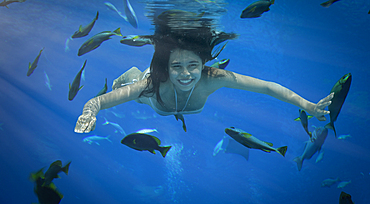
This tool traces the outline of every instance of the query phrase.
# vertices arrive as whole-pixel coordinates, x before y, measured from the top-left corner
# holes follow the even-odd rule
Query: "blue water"
[[[202,113],[185,116],[188,132],[182,131],[182,124],[172,116],[164,117],[157,114],[148,106],[130,102],[99,112],[96,130],[89,134],[76,134],[73,130],[84,104],[98,93],[107,77],[109,90],[114,79],[134,65],[143,71],[149,66],[154,48],[148,45],[140,48],[119,44],[120,37],[114,36],[95,50],[80,57],[76,54],[82,43],[96,33],[120,27],[123,35],[139,34],[145,35],[154,33],[152,24],[144,15],[146,6],[138,1],[130,2],[138,15],[139,26],[137,30],[104,5],[104,1],[96,0],[73,1],[53,0],[48,1],[28,0],[23,3],[12,3],[7,8],[0,7],[0,98],[0,203],[14,204],[38,202],[33,190],[34,184],[28,179],[29,175],[59,159],[65,164],[72,160],[68,177],[63,173],[54,182],[64,196],[61,203],[241,203],[263,204],[274,203],[338,203],[339,195],[342,190],[352,195],[352,200],[358,204],[370,203],[369,193],[370,185],[369,115],[370,95],[368,81],[369,76],[370,39],[369,14],[370,2],[365,0],[352,1],[344,0],[335,3],[329,8],[320,7],[320,0],[300,1],[276,1],[270,11],[255,19],[239,19],[240,12],[253,1],[229,1],[227,7],[228,11],[221,19],[224,31],[240,33],[239,39],[231,40],[218,58],[231,58],[228,70],[281,84],[291,89],[310,101],[316,102],[328,95],[333,85],[346,73],[353,73],[352,86],[335,125],[338,135],[350,134],[353,138],[337,140],[331,130],[323,147],[325,154],[321,162],[315,163],[316,156],[304,162],[302,170],[298,171],[294,158],[302,154],[305,142],[308,138],[300,123],[292,120],[298,116],[298,108],[265,95],[238,90],[220,89],[210,96]],[[222,153],[212,156],[213,148],[225,135],[224,129],[232,126],[238,127],[265,141],[272,142],[276,148],[287,144],[288,148],[285,158],[275,152],[269,153],[251,149],[249,161],[238,155]],[[163,145],[173,145],[166,157],[133,150],[119,143],[124,136],[108,125],[103,126],[104,118],[120,124],[127,134],[143,128],[156,128],[159,133],[152,133],[161,139]],[[68,87],[87,58],[84,86],[73,101],[68,101]],[[88,24],[96,16],[96,11],[100,11],[100,16],[89,36],[70,41],[66,51],[66,40],[82,25]],[[353,181],[343,189],[320,187],[324,179],[338,177],[344,181]],[[112,143],[101,141],[100,145],[83,143],[82,138],[91,135],[111,136]],[[30,77],[26,76],[28,63],[33,61],[42,47],[45,47],[36,70]],[[314,118],[309,121],[309,125],[324,126],[327,122],[321,122]],[[48,74],[52,88],[47,89],[43,70]],[[110,0],[118,9],[122,11],[123,1]],[[122,118],[116,117],[111,111],[122,114]]]

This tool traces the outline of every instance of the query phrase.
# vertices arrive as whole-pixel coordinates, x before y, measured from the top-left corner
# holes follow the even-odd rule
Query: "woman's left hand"
[[[325,115],[330,113],[330,111],[325,110],[325,106],[326,107],[330,105],[332,101],[331,101],[334,96],[334,93],[331,93],[326,97],[322,99],[316,104],[315,104],[312,115],[316,117],[319,121],[326,121],[326,119]]]

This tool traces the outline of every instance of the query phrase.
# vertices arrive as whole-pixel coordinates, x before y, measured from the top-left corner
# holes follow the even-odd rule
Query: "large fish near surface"
[[[351,195],[346,193],[342,191],[339,198],[339,204],[354,204],[354,203],[351,198]]]
[[[48,184],[50,185],[45,186],[44,184],[45,180],[44,178],[43,167],[42,169],[35,173],[31,173],[30,179],[34,182],[35,182],[34,192],[37,196],[40,203],[41,204],[59,204],[63,196],[56,188],[55,184],[53,183]]]
[[[43,50],[45,49],[43,48],[42,48],[39,53],[38,56],[37,56],[32,64],[30,62],[29,65],[27,75],[28,76],[30,76],[34,71],[37,67],[39,59]]]
[[[297,165],[299,172],[302,168],[303,162],[305,159],[311,159],[313,155],[317,152],[320,152],[321,148],[325,141],[328,133],[328,129],[324,127],[318,127],[313,131],[312,136],[314,140],[313,141],[311,140],[307,141],[305,146],[303,154],[300,156],[295,158],[294,160],[297,164]]]
[[[337,136],[336,131],[334,126],[334,122],[336,121],[339,114],[344,103],[350,88],[352,77],[351,73],[349,73],[345,75],[338,81],[337,81],[333,88],[332,87],[331,93],[334,93],[334,96],[331,101],[332,102],[328,107],[329,112],[330,110],[330,121],[325,127],[334,131],[335,135],[336,138]]]
[[[120,43],[132,46],[139,47],[146,45],[153,44],[153,42],[151,36],[147,36],[133,35],[126,35],[128,36],[123,36],[123,37],[120,41]]]
[[[17,2],[21,3],[27,1],[25,0],[4,0],[4,1],[0,3],[0,7],[1,6],[8,8],[7,4],[8,5],[12,3]]]
[[[96,16],[93,20],[93,21],[89,23],[89,24],[84,27],[81,24],[80,26],[78,30],[79,31],[77,31],[70,37],[73,38],[80,38],[88,35],[92,29],[95,23],[98,18],[99,14],[99,12],[97,12]]]
[[[133,133],[128,135],[121,140],[121,143],[133,149],[140,151],[148,151],[152,153],[152,154],[156,154],[154,150],[156,150],[160,151],[163,157],[165,157],[167,153],[171,148],[171,146],[163,146],[165,147],[159,146],[161,142],[157,137],[146,134],[140,133]]]
[[[251,4],[246,8],[243,10],[241,15],[240,18],[255,18],[259,17],[265,12],[269,11],[271,9],[269,8],[273,3],[274,5],[274,0],[260,0]]]
[[[97,34],[92,37],[84,43],[83,43],[78,52],[78,56],[82,56],[82,55],[87,53],[97,48],[105,41],[111,39],[111,36],[115,35],[119,36],[123,36],[122,35],[120,31],[120,28],[119,28],[113,31],[104,31]]]
[[[323,3],[319,4],[322,6],[327,8],[333,4],[334,3],[340,0],[330,0],[328,1],[327,1]]]
[[[260,140],[248,133],[240,129],[233,127],[229,128],[226,128],[225,131],[228,135],[241,144],[249,148],[254,149],[259,149],[263,151],[268,152],[274,151],[284,156],[287,150],[287,146],[285,146],[277,148],[272,148],[273,144],[271,143],[265,142]]]
[[[131,5],[128,0],[123,0],[124,5],[124,9],[127,20],[134,28],[137,28],[138,26],[138,21],[135,13]]]
[[[80,87],[81,76],[82,72],[84,69],[86,65],[87,60],[86,59],[81,69],[77,74],[75,78],[72,83],[72,84],[73,85],[69,84],[69,94],[68,98],[71,102],[77,94],[79,90],[81,90],[83,87],[83,85]]]

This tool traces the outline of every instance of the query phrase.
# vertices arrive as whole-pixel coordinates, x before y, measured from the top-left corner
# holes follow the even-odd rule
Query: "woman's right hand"
[[[89,133],[89,132],[94,130],[96,125],[96,117],[89,114],[82,114],[81,117],[80,115],[76,124],[76,126],[74,130],[77,133]]]

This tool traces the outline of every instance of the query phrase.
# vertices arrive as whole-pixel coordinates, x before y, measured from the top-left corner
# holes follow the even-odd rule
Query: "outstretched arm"
[[[224,85],[224,87],[239,89],[260,93],[269,95],[276,98],[280,100],[294,105],[300,108],[305,110],[310,114],[322,121],[326,120],[325,115],[330,113],[329,111],[325,110],[324,111],[325,107],[331,104],[331,100],[334,95],[332,94],[328,95],[328,96],[321,100],[316,104],[308,101],[289,89],[278,84],[273,82],[270,82],[239,74],[230,72],[233,74],[229,73],[226,78]]]

